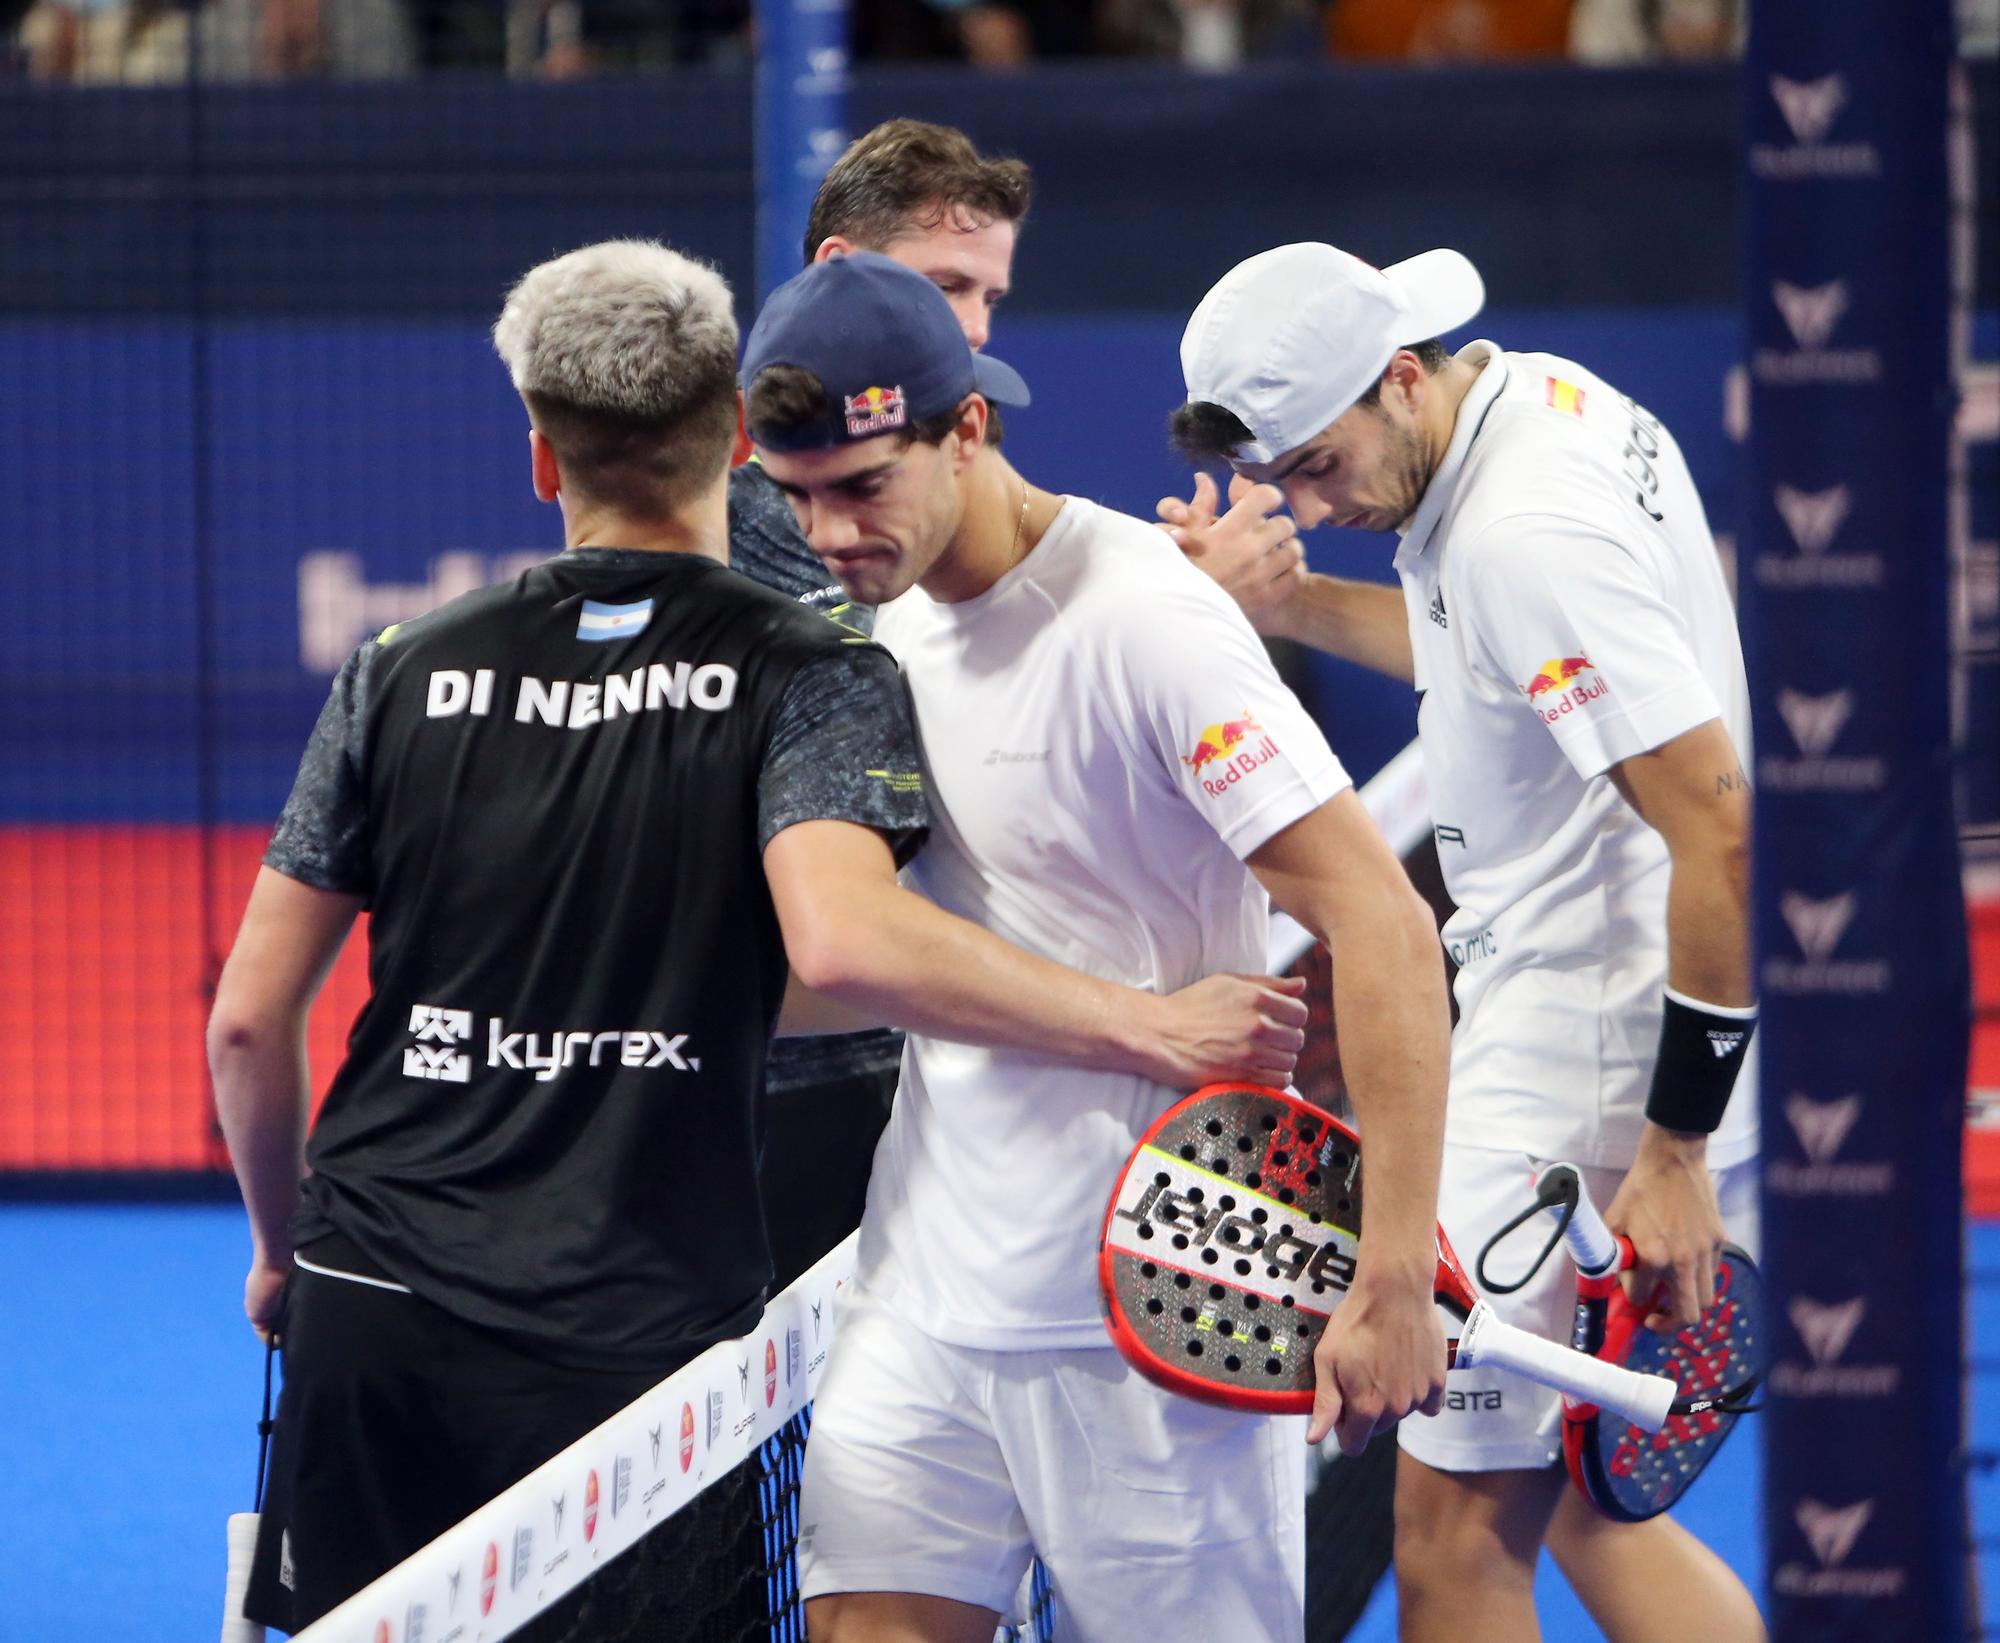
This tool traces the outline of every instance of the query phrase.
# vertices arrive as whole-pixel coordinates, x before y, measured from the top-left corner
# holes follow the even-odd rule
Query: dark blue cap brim
[[[998,403],[1025,407],[1031,403],[1030,392],[1024,380],[1015,369],[1001,361],[983,353],[974,353],[974,384],[984,397]]]

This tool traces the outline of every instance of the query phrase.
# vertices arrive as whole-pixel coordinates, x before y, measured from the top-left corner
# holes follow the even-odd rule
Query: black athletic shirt
[[[757,462],[749,462],[731,471],[729,492],[731,566],[761,584],[798,599],[863,634],[871,630],[873,611],[868,607],[851,605],[806,543],[787,500]],[[773,1044],[766,1075],[767,1089],[775,1093],[898,1070],[904,1035],[891,1030],[863,1034],[786,1038]]]
[[[578,1368],[666,1370],[753,1321],[771,1272],[756,1181],[761,1079],[788,967],[760,861],[763,844],[793,822],[830,817],[880,828],[904,861],[922,839],[926,818],[907,698],[891,657],[860,637],[713,562],[685,555],[590,549],[564,553],[509,584],[472,593],[362,646],[339,674],[265,862],[304,883],[368,898],[371,990],[310,1141],[297,1244],[339,1234],[416,1294],[549,1360]]]

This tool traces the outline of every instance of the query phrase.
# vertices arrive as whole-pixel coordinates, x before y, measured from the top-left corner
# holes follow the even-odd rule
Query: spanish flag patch
[[[1586,393],[1575,384],[1549,376],[1545,381],[1546,403],[1553,408],[1581,418],[1583,412]]]

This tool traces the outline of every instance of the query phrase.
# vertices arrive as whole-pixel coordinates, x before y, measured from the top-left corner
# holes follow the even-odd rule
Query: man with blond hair
[[[714,271],[655,244],[611,241],[541,264],[513,288],[493,335],[527,409],[535,492],[561,507],[566,550],[510,583],[477,591],[364,643],[340,670],[258,877],[209,1022],[210,1068],[254,1238],[245,1308],[259,1332],[282,1331],[287,1369],[250,1612],[296,1630],[689,1360],[754,1321],[773,1271],[755,1184],[763,1063],[791,973],[864,1021],[889,1021],[1180,1081],[1231,1071],[1283,1078],[1297,1053],[1303,1009],[1280,989],[1224,976],[1166,998],[1110,986],[1024,954],[897,887],[928,823],[906,698],[887,654],[728,570],[727,467],[739,436],[730,292]],[[309,1143],[303,1033],[307,1011],[357,913],[370,910],[370,992]],[[734,1565],[709,1573],[724,1595],[674,1583],[689,1638],[735,1630],[735,1604],[762,1596]],[[676,1519],[675,1535],[728,1540],[756,1480],[728,1478]],[[568,1636],[623,1636],[614,1623],[583,1623]]]

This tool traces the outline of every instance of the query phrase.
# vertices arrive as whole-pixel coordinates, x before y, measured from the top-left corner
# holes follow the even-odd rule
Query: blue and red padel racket
[[[1750,1401],[1768,1369],[1769,1336],[1765,1287],[1756,1265],[1742,1249],[1725,1243],[1717,1263],[1714,1300],[1694,1324],[1667,1335],[1643,1327],[1649,1309],[1630,1300],[1619,1277],[1635,1263],[1631,1242],[1606,1226],[1575,1167],[1558,1163],[1536,1178],[1536,1204],[1561,1218],[1561,1235],[1578,1273],[1572,1345],[1577,1351],[1628,1370],[1672,1380],[1688,1409],[1674,1413],[1661,1429],[1644,1428],[1582,1396],[1565,1397],[1563,1429],[1565,1461],[1574,1486],[1601,1514],[1617,1521],[1640,1522],[1673,1508],[1717,1453],[1739,1417],[1755,1407]]]

